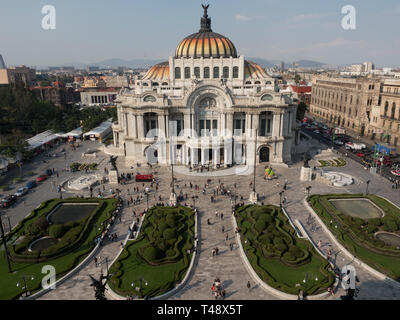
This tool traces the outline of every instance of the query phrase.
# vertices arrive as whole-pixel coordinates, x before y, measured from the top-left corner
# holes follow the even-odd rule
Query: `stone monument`
[[[304,164],[301,169],[300,176],[300,180],[309,182],[312,181],[312,170],[309,165],[308,163],[310,159],[308,154],[306,154],[304,160]]]

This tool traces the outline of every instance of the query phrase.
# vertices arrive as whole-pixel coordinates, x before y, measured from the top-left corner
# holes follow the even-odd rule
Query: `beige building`
[[[12,67],[5,69],[0,69],[0,84],[8,84],[13,83],[20,82],[24,83],[25,86],[28,86],[35,80],[36,76],[36,70],[25,66],[19,66],[17,67]]]
[[[372,78],[360,78],[352,79],[336,77],[317,76],[313,78],[312,85],[312,96],[310,109],[311,113],[326,120],[327,122],[354,132],[362,136],[368,135],[368,129],[371,133],[370,125],[372,108],[378,104],[380,89],[380,79]]]
[[[382,83],[380,95],[378,103],[373,109],[373,112],[371,122],[371,131],[370,133],[372,138],[382,142],[386,142],[393,146],[399,146],[400,134],[400,80],[389,79],[385,79]]]

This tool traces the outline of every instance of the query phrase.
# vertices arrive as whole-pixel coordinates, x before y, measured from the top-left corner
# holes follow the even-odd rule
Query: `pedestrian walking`
[[[233,251],[233,243],[230,243],[230,251]]]
[[[215,212],[216,218],[218,218],[218,211]]]
[[[221,219],[222,221],[224,216],[222,212],[221,214],[220,217],[221,215]]]
[[[248,281],[246,287],[247,285],[247,287],[250,293],[251,284],[250,281]]]
[[[224,226],[222,226],[222,233],[226,232],[225,231]]]
[[[229,236],[227,232],[226,235],[225,240],[228,241],[229,240]]]
[[[320,239],[318,242],[318,248],[320,249],[322,246],[322,242]]]
[[[97,257],[94,258],[95,265],[96,269],[98,266],[98,262]]]

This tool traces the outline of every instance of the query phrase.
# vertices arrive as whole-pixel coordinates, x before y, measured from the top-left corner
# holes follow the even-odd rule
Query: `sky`
[[[3,56],[6,65],[53,66],[77,63],[89,64],[112,58],[130,59],[166,59],[173,54],[179,42],[188,35],[198,31],[203,10],[201,4],[211,4],[208,13],[212,20],[212,30],[227,37],[234,43],[239,54],[244,56],[287,61],[294,61],[303,59],[314,60],[333,65],[340,65],[372,61],[378,66],[400,66],[400,39],[398,35],[400,24],[400,0],[284,0],[129,0],[0,0],[0,52]],[[46,30],[42,29],[42,8],[46,5],[53,5],[56,10],[56,30]],[[356,10],[356,30],[346,30],[342,29],[342,8],[346,5],[352,5]]]

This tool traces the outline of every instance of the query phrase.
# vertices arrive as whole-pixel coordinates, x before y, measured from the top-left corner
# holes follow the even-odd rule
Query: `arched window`
[[[223,67],[223,78],[228,79],[229,77],[229,67]]]
[[[219,67],[214,67],[213,72],[213,77],[214,79],[219,78]]]
[[[199,67],[195,67],[194,70],[194,74],[196,78],[200,78],[200,68]]]
[[[153,86],[159,86],[159,83],[157,82],[152,83]]]
[[[396,107],[396,103],[393,102],[392,107],[391,114],[391,118],[394,119],[395,119],[395,113]]]
[[[238,78],[239,76],[239,69],[236,65],[234,68],[233,66],[233,78]]]
[[[175,79],[181,79],[181,71],[180,67],[176,67],[175,70]]]
[[[163,82],[162,85],[163,86],[167,86],[169,84],[167,82]]]
[[[386,118],[388,110],[388,104],[389,106],[388,101],[386,101],[384,109],[384,115]]]
[[[254,85],[255,84],[259,84],[257,85],[261,84],[260,81],[255,81]]]
[[[185,79],[189,79],[190,77],[190,67],[185,67],[184,72]]]
[[[206,79],[210,78],[210,69],[209,67],[205,67],[204,70],[204,76],[202,76]]]

